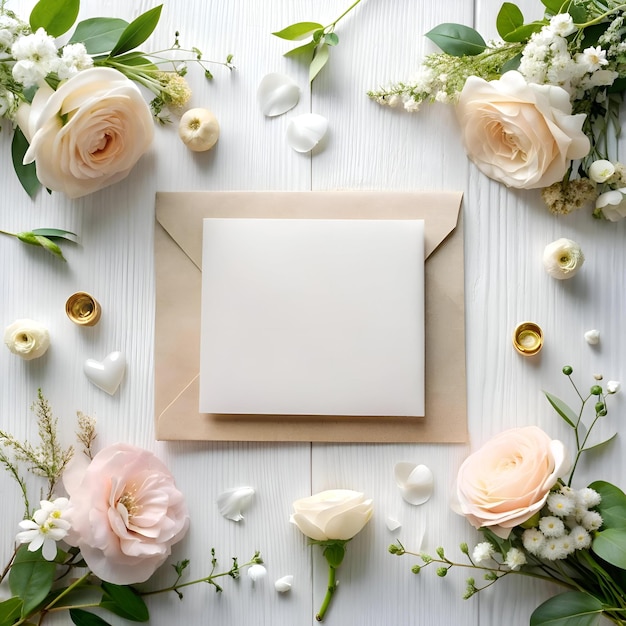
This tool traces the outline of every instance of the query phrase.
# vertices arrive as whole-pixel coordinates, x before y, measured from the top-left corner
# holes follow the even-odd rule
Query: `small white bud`
[[[218,140],[220,132],[218,121],[212,112],[204,108],[194,108],[185,112],[181,118],[178,129],[179,135],[184,144],[191,150],[197,152],[210,150]]]
[[[268,574],[266,569],[263,565],[257,564],[253,564],[248,570],[248,575],[253,582],[261,581]]]
[[[593,329],[584,333],[584,337],[587,343],[591,345],[596,345],[599,343],[600,333],[597,329]]]
[[[607,381],[606,385],[608,394],[612,394],[617,393],[620,389],[622,384],[618,381],[614,381],[610,380],[612,381]]]
[[[280,593],[284,593],[289,591],[292,587],[294,576],[292,575],[286,575],[276,580],[274,584],[276,590]]]

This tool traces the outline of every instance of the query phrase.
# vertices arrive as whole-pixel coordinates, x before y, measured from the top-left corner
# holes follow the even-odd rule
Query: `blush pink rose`
[[[469,522],[477,528],[488,527],[499,536],[506,538],[513,527],[525,522],[544,506],[550,491],[560,476],[569,469],[569,460],[564,446],[559,440],[551,440],[547,434],[535,426],[506,430],[490,440],[465,460],[459,470],[457,480],[457,495],[459,512],[466,516]]]
[[[469,157],[485,175],[510,187],[528,189],[547,187],[563,178],[572,161],[586,156],[590,148],[589,139],[582,130],[585,114],[573,115],[568,92],[558,86],[529,84],[518,71],[508,71],[498,80],[489,81],[470,75],[463,88],[456,109],[466,151]]]
[[[101,450],[86,467],[79,460],[71,462],[64,474],[64,483],[70,498],[68,517],[71,523],[71,529],[66,540],[70,545],[78,546],[88,566],[96,576],[105,581],[121,585],[138,583],[146,581],[171,553],[171,546],[183,538],[189,524],[187,509],[182,493],[176,488],[173,477],[166,466],[152,453],[130,445],[119,443]]]

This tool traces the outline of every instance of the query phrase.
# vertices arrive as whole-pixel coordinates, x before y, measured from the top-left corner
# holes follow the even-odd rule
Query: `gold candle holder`
[[[93,326],[98,323],[101,315],[101,309],[99,304],[95,298],[89,294],[84,292],[77,292],[70,296],[66,303],[66,313],[70,320],[76,324],[82,326]]]
[[[513,334],[513,343],[514,347],[518,353],[524,356],[531,356],[535,355],[542,349],[543,343],[543,332],[541,328],[538,324],[531,322],[523,322],[516,327]]]

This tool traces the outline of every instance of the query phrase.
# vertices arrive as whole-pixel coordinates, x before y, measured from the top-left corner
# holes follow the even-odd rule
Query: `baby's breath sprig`
[[[77,411],[78,423],[77,439],[82,444],[83,452],[89,459],[93,459],[93,444],[97,436],[96,429],[96,420],[80,411]]]

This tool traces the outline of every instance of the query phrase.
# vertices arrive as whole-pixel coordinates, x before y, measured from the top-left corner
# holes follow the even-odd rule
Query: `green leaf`
[[[54,37],[58,37],[68,31],[77,19],[80,4],[80,0],[40,0],[34,7],[30,15],[29,20],[30,25],[33,32],[42,27],[48,34]]]
[[[584,451],[594,450],[600,449],[604,447],[614,440],[617,436],[617,432],[608,438],[602,441],[588,445],[583,448]]]
[[[36,166],[34,162],[24,165],[23,160],[25,154],[28,149],[29,144],[19,127],[16,127],[14,133],[11,146],[11,150],[13,166],[17,176],[23,188],[31,198],[33,197],[41,185],[37,177]]]
[[[43,602],[51,588],[54,580],[56,569],[56,564],[43,559],[41,548],[33,553],[28,550],[26,545],[22,545],[18,550],[9,574],[9,583],[12,594],[21,598],[23,602],[22,617],[26,617]]]
[[[118,18],[109,18],[97,17],[82,21],[78,23],[75,30],[68,43],[77,43],[82,42],[85,46],[89,54],[97,54],[111,51],[117,43],[121,35],[129,24],[126,21]]]
[[[149,611],[143,599],[130,587],[111,584],[104,581],[101,585],[104,594],[99,606],[129,620],[139,622],[147,622],[149,619]]]
[[[598,623],[602,613],[603,605],[598,599],[588,594],[577,591],[571,591],[552,597],[535,609],[530,619],[530,626],[593,626]]]
[[[324,36],[324,42],[329,45],[331,46],[335,46],[339,43],[339,39],[337,35],[333,32],[329,33]]]
[[[568,12],[572,18],[573,22],[576,24],[581,24],[587,21],[587,11],[584,6],[580,5],[575,2],[571,2],[568,8]]]
[[[535,33],[540,31],[545,25],[541,22],[533,22],[528,24],[523,25],[507,34],[507,36],[502,38],[506,41],[511,43],[516,42],[526,42]]]
[[[297,47],[285,53],[283,56],[290,58],[306,55],[310,55],[312,57],[314,51],[316,47],[316,43],[312,41],[305,44]]]
[[[144,53],[137,51],[132,52],[115,57],[116,68],[117,70],[117,65],[122,65],[134,68],[140,67],[147,71],[158,71],[158,67],[146,57],[142,56]]]
[[[110,626],[110,624],[97,615],[81,609],[70,609],[69,612],[72,622],[77,626]]]
[[[545,391],[544,393],[549,402],[555,410],[571,427],[575,428],[576,424],[579,420],[578,416],[575,413],[568,405],[557,397]]]
[[[610,528],[623,528],[626,517],[626,494],[617,487],[612,484],[605,481],[595,481],[588,486],[598,492],[601,497],[601,501],[597,508],[603,519],[603,529]]]
[[[541,0],[542,4],[546,7],[547,11],[550,15],[555,15],[560,13],[563,5],[563,0]]]
[[[340,566],[345,556],[346,551],[345,542],[329,542],[325,547],[323,551],[323,555],[330,566],[336,568]]]
[[[312,60],[309,69],[309,81],[312,82],[327,62],[329,58],[329,46],[324,43],[317,46],[315,50],[315,55]]]
[[[480,34],[473,29],[464,25],[452,23],[443,23],[425,34],[430,39],[445,52],[453,56],[470,56],[478,54],[482,52],[486,49],[486,43]]]
[[[592,542],[592,549],[594,553],[609,563],[621,569],[626,569],[626,528],[607,528],[597,533]]]
[[[10,626],[18,620],[21,614],[22,604],[22,600],[18,597],[12,597],[0,603],[0,626]]]
[[[317,30],[324,28],[322,24],[311,22],[298,22],[300,23],[295,23],[279,31],[272,33],[273,35],[283,39],[294,41],[304,39],[313,34]]]
[[[111,56],[117,56],[130,51],[142,44],[152,33],[156,27],[159,21],[162,8],[163,5],[159,5],[139,16],[128,25],[121,34],[117,43],[111,51]]]
[[[523,15],[520,9],[515,4],[508,2],[504,2],[496,18],[496,27],[499,34],[505,41],[507,41],[506,36],[518,28],[523,25]]]
[[[515,55],[515,56],[504,63],[501,68],[501,73],[503,74],[511,70],[518,70],[522,56],[520,52],[520,54]]]
[[[65,230],[61,229],[45,228],[41,228],[37,229],[34,229],[31,231],[33,234],[51,238],[60,238],[65,239],[69,241],[77,241],[78,237],[75,233]]]

